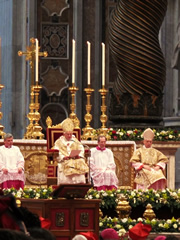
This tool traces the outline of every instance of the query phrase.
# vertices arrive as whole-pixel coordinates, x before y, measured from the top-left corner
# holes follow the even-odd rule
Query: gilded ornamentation
[[[25,162],[25,169],[26,181],[26,185],[30,184],[33,185],[46,185],[47,183],[47,152],[41,151],[33,151],[24,156]]]
[[[41,87],[38,83],[35,83],[35,65],[36,53],[35,38],[32,38],[30,39],[31,45],[26,47],[27,51],[26,52],[18,51],[18,55],[21,56],[25,55],[26,57],[26,61],[30,61],[31,75],[31,83],[30,102],[29,107],[30,111],[28,115],[27,116],[30,122],[26,129],[27,129],[25,134],[24,137],[26,139],[42,139],[44,138],[44,134],[42,134],[42,128],[38,123],[41,117],[39,111],[39,105],[38,100],[39,94]],[[40,56],[47,57],[47,52],[38,52],[38,57]]]
[[[130,206],[128,201],[126,201],[126,199],[124,195],[120,195],[122,196],[119,196],[118,204],[117,205],[116,210],[119,216],[119,219],[126,218],[128,218],[130,214],[131,210],[131,206]]]
[[[152,205],[151,204],[147,204],[146,209],[143,215],[144,218],[151,220],[155,218],[156,218],[156,216],[152,208]]]
[[[52,127],[52,119],[48,116],[46,120],[46,123],[48,128],[51,127]]]
[[[101,107],[101,111],[102,113],[100,117],[100,122],[101,120],[102,125],[100,129],[100,134],[105,135],[108,140],[110,139],[110,136],[107,134],[108,128],[106,128],[106,123],[108,119],[107,115],[106,114],[107,107],[105,103],[106,101],[106,95],[108,91],[109,90],[106,90],[103,86],[103,88],[99,90],[99,91],[101,95],[101,100],[102,102]]]
[[[48,116],[46,120],[47,127],[50,128],[62,128],[61,123],[54,125],[52,125],[52,120],[50,116]]]
[[[102,218],[103,216],[103,214],[100,208],[99,209],[99,217]]]
[[[94,90],[95,89],[93,89],[89,87],[87,88],[85,88],[84,91],[86,92],[87,100],[86,109],[87,113],[86,113],[84,118],[86,122],[86,124],[85,128],[82,129],[83,133],[82,137],[81,138],[85,140],[91,140],[89,139],[93,140],[95,137],[93,133],[93,129],[94,130],[90,125],[91,120],[92,122],[92,115],[90,113],[92,106],[90,103],[90,99],[91,95]]]
[[[69,87],[69,90],[71,94],[71,102],[70,106],[71,112],[69,115],[70,119],[73,121],[75,128],[79,128],[80,126],[80,122],[75,113],[76,106],[75,101],[75,94],[77,90],[78,92],[78,89],[73,83],[72,87]]]
[[[16,204],[18,208],[21,207],[21,203],[20,199],[16,199]]]

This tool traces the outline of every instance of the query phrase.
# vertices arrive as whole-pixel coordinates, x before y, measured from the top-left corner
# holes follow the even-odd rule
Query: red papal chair
[[[46,121],[47,125],[46,133],[47,145],[47,162],[48,160],[47,167],[47,184],[48,186],[53,185],[57,185],[57,167],[58,163],[57,159],[59,155],[59,150],[55,149],[53,149],[55,141],[62,135],[63,135],[63,131],[61,127],[61,124],[53,125],[52,126],[52,121],[50,117],[48,117]],[[79,128],[74,128],[73,133],[74,136],[80,141],[81,141],[81,129]],[[89,155],[89,151],[85,149],[85,154],[86,160]],[[86,176],[86,180],[88,183],[88,176]]]

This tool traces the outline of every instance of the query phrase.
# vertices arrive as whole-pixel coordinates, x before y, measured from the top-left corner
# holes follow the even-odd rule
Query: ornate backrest
[[[62,128],[52,127],[48,127],[46,130],[47,146],[47,150],[52,149],[56,140],[62,135],[63,135],[63,131]],[[73,132],[73,136],[74,134],[76,138],[80,141],[81,139],[81,134],[80,129],[74,129]]]

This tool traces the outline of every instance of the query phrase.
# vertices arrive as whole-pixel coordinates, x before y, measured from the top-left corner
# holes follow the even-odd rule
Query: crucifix
[[[27,52],[19,51],[18,50],[18,55],[21,56],[25,55],[26,57],[26,61],[30,61],[31,75],[31,86],[34,85],[35,81],[35,67],[36,51],[36,44],[35,46],[36,39],[34,38],[32,38],[30,39],[31,45],[26,47]],[[48,55],[46,51],[42,52],[39,52],[38,50],[38,57],[43,56],[43,57],[47,57],[47,55]]]
[[[38,41],[34,38],[30,38],[31,45],[26,47],[27,52],[19,51],[18,50],[18,55],[21,56],[25,55],[26,57],[26,61],[30,61],[31,75],[31,85],[30,102],[29,107],[30,111],[28,115],[27,116],[30,122],[27,128],[27,130],[24,136],[25,139],[43,139],[45,135],[41,132],[42,128],[41,127],[38,123],[41,117],[39,111],[38,112],[39,108],[38,98],[41,87],[42,86],[38,85],[38,81],[37,80],[35,85],[35,61],[38,61],[40,56],[47,57],[47,52],[39,52],[40,47],[36,45],[36,41]],[[38,68],[38,62],[37,64],[36,62],[37,66]],[[38,48],[38,53],[37,51]]]

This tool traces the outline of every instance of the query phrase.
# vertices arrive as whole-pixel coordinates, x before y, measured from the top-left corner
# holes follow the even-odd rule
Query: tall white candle
[[[102,43],[102,86],[105,86],[105,45],[106,44]]]
[[[75,40],[73,38],[72,43],[72,84],[76,83],[75,82],[75,48],[76,48],[75,44]]]
[[[39,48],[38,39],[35,39],[36,45],[36,56],[35,54],[36,59],[35,57],[36,61],[35,61],[36,63],[35,67],[36,65],[35,69],[35,71],[36,69],[35,74],[36,72],[35,77],[36,75],[35,80],[37,84],[38,82],[38,64],[39,52]]]
[[[88,49],[87,60],[87,82],[89,86],[90,84],[90,69],[91,71],[90,67],[91,53],[91,44],[88,40],[87,42]]]

